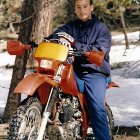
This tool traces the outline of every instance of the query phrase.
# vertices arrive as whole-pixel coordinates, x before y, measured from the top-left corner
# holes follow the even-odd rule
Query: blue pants
[[[106,84],[106,76],[105,76],[101,74],[97,74],[94,73],[90,74],[76,74],[75,77],[81,91],[83,89],[83,93],[86,95],[88,107],[89,108],[90,118],[91,123],[95,138],[95,140],[109,140],[111,139],[109,133],[109,128],[108,124],[107,117],[104,104],[105,100]],[[83,84],[83,87],[82,86]]]

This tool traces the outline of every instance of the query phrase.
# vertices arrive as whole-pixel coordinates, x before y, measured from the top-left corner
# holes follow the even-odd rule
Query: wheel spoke
[[[28,136],[29,135],[31,137],[35,135],[31,133],[36,133],[34,131],[36,130],[38,125],[40,124],[41,120],[42,119],[38,116],[40,116],[40,113],[38,109],[39,108],[33,107],[29,109],[26,113],[24,117],[24,122],[27,122],[23,124],[26,125],[22,128],[24,128],[24,136]]]
[[[38,131],[37,131],[40,126],[41,120],[41,113],[42,107],[38,99],[31,97],[33,98],[28,99],[24,104],[25,105],[21,105],[17,110],[11,121],[9,129],[9,139],[16,140],[35,140],[35,139],[37,135]]]

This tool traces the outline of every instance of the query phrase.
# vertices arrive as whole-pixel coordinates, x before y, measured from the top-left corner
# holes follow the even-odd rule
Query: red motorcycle
[[[43,140],[47,139],[52,140],[75,140],[90,139],[94,139],[94,134],[88,130],[90,130],[90,124],[88,108],[86,102],[84,94],[79,93],[78,87],[74,77],[73,65],[74,57],[77,56],[85,55],[90,62],[95,64],[101,66],[104,55],[102,52],[97,51],[80,53],[69,48],[59,42],[44,42],[39,44],[36,49],[34,56],[38,63],[38,65],[36,68],[36,72],[28,75],[24,78],[21,81],[17,86],[14,91],[14,93],[21,94],[27,94],[27,99],[23,100],[17,109],[12,118],[10,123],[8,137],[9,140]],[[24,45],[18,41],[8,41],[8,50],[9,54],[14,55],[23,55],[25,51],[33,48],[29,45]],[[105,107],[107,112],[108,122],[110,130],[110,136],[113,140],[113,131],[114,121],[112,113],[109,107],[105,101]],[[107,87],[113,86],[117,86],[115,83],[111,82]]]

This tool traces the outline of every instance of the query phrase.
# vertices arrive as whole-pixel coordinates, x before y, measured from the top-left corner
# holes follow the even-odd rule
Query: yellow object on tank
[[[45,42],[41,43],[40,43],[37,48],[35,52],[35,58],[42,58],[53,59],[57,60],[62,61],[62,62],[66,60],[68,53],[68,47],[65,46],[57,43]]]

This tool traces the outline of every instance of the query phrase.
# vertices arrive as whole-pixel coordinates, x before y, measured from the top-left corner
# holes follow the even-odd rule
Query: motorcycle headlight
[[[41,68],[52,69],[53,63],[53,61],[49,60],[41,60],[40,62],[40,66]]]

